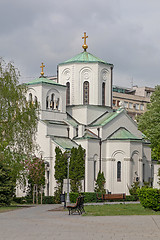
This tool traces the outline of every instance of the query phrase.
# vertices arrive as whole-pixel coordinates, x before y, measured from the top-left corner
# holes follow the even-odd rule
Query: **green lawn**
[[[18,209],[20,207],[13,206],[10,206],[6,207],[0,207],[0,213],[5,212],[12,211]]]
[[[144,208],[141,204],[107,204],[105,205],[99,205],[85,206],[85,214],[82,215],[87,216],[108,216],[125,215],[160,215],[160,211],[158,212],[152,211],[154,210]]]

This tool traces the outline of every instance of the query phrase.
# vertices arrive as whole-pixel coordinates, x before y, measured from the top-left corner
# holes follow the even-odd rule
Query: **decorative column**
[[[140,179],[138,180],[142,183],[140,184],[143,185],[143,159],[141,158],[139,158],[138,167],[138,175]]]
[[[108,183],[108,188],[109,192],[114,192],[114,184],[116,175],[115,177],[114,174],[114,169],[115,159],[113,158],[106,158],[106,164],[107,162],[106,166],[107,170],[106,169],[107,180],[106,178],[106,183]]]
[[[132,177],[131,168],[131,163],[132,159],[130,158],[124,158],[124,189],[125,189],[124,191],[129,194],[128,186],[130,187],[132,183],[131,175]]]

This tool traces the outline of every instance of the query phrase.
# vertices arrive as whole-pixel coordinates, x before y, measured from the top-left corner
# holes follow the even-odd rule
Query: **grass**
[[[105,204],[107,205],[95,205],[85,206],[85,214],[82,215],[87,216],[109,216],[126,215],[160,215],[160,211],[158,212],[156,212],[150,209],[145,208],[140,204],[107,204],[109,205]]]
[[[12,206],[5,207],[7,206],[3,207],[0,207],[0,213],[11,211],[18,209],[20,207]]]

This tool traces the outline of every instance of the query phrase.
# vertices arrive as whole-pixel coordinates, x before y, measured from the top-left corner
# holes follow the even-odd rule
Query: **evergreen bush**
[[[31,204],[33,203],[33,199],[26,196],[27,197],[14,197],[13,200],[15,203],[22,204]],[[43,196],[42,201],[43,204],[55,204],[55,197],[53,196]],[[39,196],[39,202],[38,200],[39,204],[41,202],[41,198]]]
[[[0,206],[6,205],[10,205],[11,202],[15,191],[15,185],[16,185],[14,181],[13,180],[12,173],[12,169],[4,164],[0,159]]]
[[[78,148],[74,148],[74,146],[71,150],[70,162],[69,167],[69,175],[71,187],[71,191],[73,192],[77,192],[77,193],[81,192],[82,188],[82,180],[84,179],[85,171],[85,151],[80,144]]]
[[[97,177],[95,188],[94,191],[96,192],[100,192],[104,194],[106,193],[106,189],[105,191],[104,186],[106,181],[104,175],[103,171],[101,174],[100,170]]]
[[[160,190],[146,187],[142,187],[142,188],[137,190],[138,196],[141,203],[143,207],[148,208],[150,208],[156,211],[159,211],[160,209]]]
[[[76,192],[72,192],[68,195],[70,196],[70,201],[71,203],[75,203],[77,198],[78,198],[79,194]],[[82,194],[83,196],[83,193]]]
[[[102,193],[88,192],[83,192],[79,194],[80,193],[71,192],[70,195],[70,199],[71,203],[75,203],[77,199],[80,194],[83,196],[84,196],[84,203],[98,202],[97,201],[97,196],[96,196],[97,194],[102,195]]]
[[[55,197],[53,196],[43,196],[43,199],[42,203],[45,204],[55,204]]]
[[[139,185],[140,185],[139,181],[135,181],[137,182],[133,182],[133,184],[132,184],[130,189],[128,186],[130,195],[134,197],[136,201],[137,199],[138,201],[138,195],[137,190],[141,188],[140,187]]]

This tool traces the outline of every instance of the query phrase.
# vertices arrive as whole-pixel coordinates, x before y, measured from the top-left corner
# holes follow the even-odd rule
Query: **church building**
[[[80,145],[86,150],[85,161],[85,181],[84,191],[93,193],[98,172],[103,171],[106,180],[105,187],[106,191],[113,193],[124,193],[129,194],[129,188],[133,182],[139,181],[142,186],[144,181],[148,182],[152,182],[152,173],[151,152],[149,144],[144,138],[143,134],[138,130],[136,122],[127,115],[122,103],[119,109],[113,111],[112,104],[113,64],[107,62],[93,55],[87,51],[88,47],[86,43],[87,36],[84,32],[84,37],[83,52],[62,63],[58,64],[58,71],[57,78],[53,80],[45,77],[43,71],[44,65],[41,66],[42,70],[40,77],[28,83],[28,88],[27,99],[33,101],[38,101],[40,105],[40,113],[38,126],[37,139],[40,149],[36,155],[43,158],[46,163],[46,180],[45,195],[54,195],[56,184],[54,177],[55,149],[58,146],[63,152],[79,145]]]

